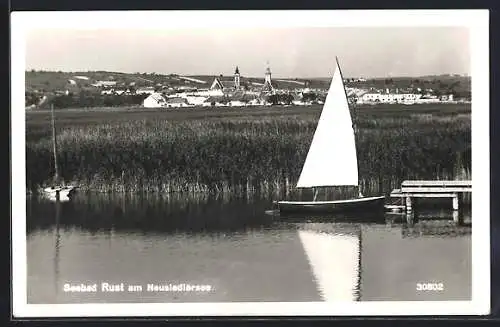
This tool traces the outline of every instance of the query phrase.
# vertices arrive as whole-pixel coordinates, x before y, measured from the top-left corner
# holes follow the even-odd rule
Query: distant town
[[[329,78],[301,79],[272,79],[271,67],[267,66],[263,71],[263,77],[246,77],[240,73],[240,69],[237,65],[232,76],[183,76],[176,74],[169,75],[138,73],[133,74],[102,72],[72,73],[39,71],[32,70],[26,72],[26,109],[44,108],[44,104],[53,103],[56,108],[139,106],[147,108],[215,107],[235,107],[284,105],[305,106],[324,103],[330,82]],[[410,105],[424,103],[454,103],[471,101],[470,77],[456,74],[413,78],[403,77],[367,79],[361,77],[344,79],[349,100],[353,103],[366,105],[386,103]]]

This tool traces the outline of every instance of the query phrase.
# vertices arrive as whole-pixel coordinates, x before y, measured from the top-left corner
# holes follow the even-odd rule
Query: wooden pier
[[[407,213],[412,212],[415,200],[418,198],[452,198],[452,210],[460,210],[464,193],[472,193],[472,181],[454,180],[429,181],[427,180],[407,180],[402,182],[400,189],[393,190],[390,195],[391,198],[400,198],[405,203],[400,205],[390,205],[385,207],[392,209],[404,209]]]

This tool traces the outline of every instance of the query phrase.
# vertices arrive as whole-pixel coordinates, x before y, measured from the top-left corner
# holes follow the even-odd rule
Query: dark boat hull
[[[378,196],[376,197],[369,197],[345,200],[325,201],[280,201],[276,202],[280,213],[345,213],[360,212],[367,213],[384,212],[385,196]]]

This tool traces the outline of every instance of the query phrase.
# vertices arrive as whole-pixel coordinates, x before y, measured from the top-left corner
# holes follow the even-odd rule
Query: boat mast
[[[356,119],[355,104],[352,104],[352,125],[355,137],[356,138],[358,130],[357,129]],[[344,84],[344,80],[342,72],[339,63],[337,55],[335,58],[336,59],[337,67],[338,67],[342,82],[344,90],[348,105],[349,107],[349,102],[347,92]],[[360,190],[359,179],[359,174],[358,176],[358,184],[357,186],[359,194],[361,194]],[[358,169],[358,173],[359,171],[359,161],[357,161]],[[354,143],[357,144],[357,142]],[[357,145],[356,148],[357,150]]]
[[[55,232],[56,234],[54,258],[54,283],[56,290],[56,294],[58,294],[59,289],[58,285],[60,269],[59,270],[60,254],[61,239],[60,230],[60,224],[61,204],[58,200],[55,204],[55,221],[56,227],[55,225],[56,230]]]
[[[56,131],[55,124],[54,107],[52,103],[51,104],[51,114],[52,134],[53,151],[54,161],[54,167],[55,171],[54,176],[54,181],[57,183],[59,180],[59,170],[57,158],[57,144]]]

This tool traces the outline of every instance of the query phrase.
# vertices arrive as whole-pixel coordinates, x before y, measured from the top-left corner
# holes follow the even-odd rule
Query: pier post
[[[465,194],[463,193],[458,193],[458,200],[459,210],[462,215],[464,203],[464,198]]]
[[[459,198],[458,193],[455,193],[452,199],[453,202],[452,203],[453,210],[459,210]]]
[[[462,213],[458,210],[454,210],[453,213],[453,219],[454,223],[458,226],[462,226],[464,223],[464,217]]]
[[[407,212],[411,212],[412,210],[412,200],[410,196],[407,196],[406,199],[406,210]]]
[[[406,215],[406,220],[407,226],[413,226],[415,222],[415,217],[414,213],[410,212],[407,212]]]

